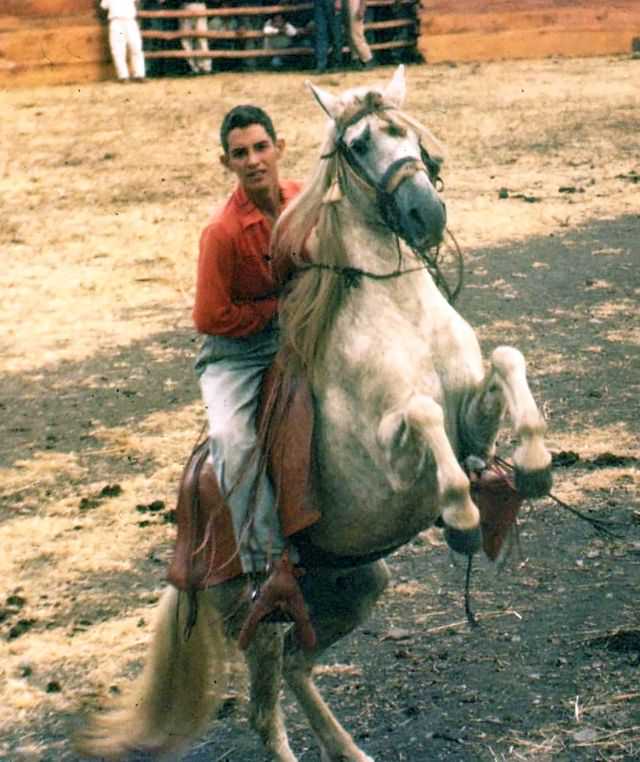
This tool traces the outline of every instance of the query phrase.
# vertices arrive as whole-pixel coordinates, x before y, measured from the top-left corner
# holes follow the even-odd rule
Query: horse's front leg
[[[436,482],[433,487],[437,492],[440,514],[445,525],[447,541],[454,551],[469,554],[476,552],[480,546],[479,512],[470,495],[470,482],[459,463],[447,435],[442,407],[429,396],[416,394],[402,408],[389,411],[383,416],[377,431],[377,439],[383,453],[386,475],[393,490],[399,492],[408,489],[420,478],[425,479],[429,459],[435,464]]]
[[[517,490],[524,497],[535,498],[547,494],[551,487],[551,456],[544,443],[546,424],[533,398],[527,381],[525,360],[522,354],[512,347],[503,346],[495,349],[491,356],[491,367],[477,393],[471,397],[463,416],[463,436],[466,452],[491,460],[495,449],[495,439],[505,406],[508,410],[518,445],[513,455]]]

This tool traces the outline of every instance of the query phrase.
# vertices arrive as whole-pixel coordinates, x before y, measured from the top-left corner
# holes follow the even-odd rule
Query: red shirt
[[[271,269],[269,251],[272,223],[248,198],[243,188],[239,185],[222,209],[217,211],[201,234],[193,321],[199,333],[240,337],[250,335],[263,329],[277,313],[277,286]],[[283,207],[301,191],[301,184],[294,181],[284,181],[279,185]]]

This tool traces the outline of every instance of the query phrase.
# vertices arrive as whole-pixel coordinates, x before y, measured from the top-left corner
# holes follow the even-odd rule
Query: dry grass
[[[32,388],[30,416],[46,416],[39,408],[38,385],[48,383],[59,402],[76,393],[109,389],[109,379],[88,374],[82,365],[97,353],[118,352],[139,342],[157,356],[166,351],[154,338],[165,331],[188,330],[198,236],[212,206],[232,188],[232,179],[220,170],[215,130],[225,110],[240,102],[257,102],[267,107],[288,143],[284,174],[304,178],[317,154],[323,118],[303,89],[303,74],[240,76],[228,74],[194,80],[157,80],[140,87],[101,84],[2,92],[0,106],[0,197],[2,201],[0,300],[0,366],[8,384]],[[141,531],[135,507],[159,498],[172,505],[180,469],[203,421],[200,406],[188,404],[111,425],[95,421],[86,424],[90,442],[59,452],[34,439],[23,457],[14,458],[11,434],[0,443],[0,581],[0,606],[12,624],[30,622],[23,635],[0,642],[1,759],[66,759],[69,717],[138,666],[164,567],[173,534],[171,526],[156,522]],[[637,186],[622,179],[638,166],[637,62],[620,58],[410,68],[408,109],[448,144],[447,197],[452,226],[464,247],[494,244],[574,227],[586,221],[637,212]],[[612,426],[610,431],[584,432],[584,440],[557,438],[560,448],[595,452],[612,438],[633,452],[633,433]],[[320,84],[333,90],[390,74],[381,70],[361,75],[346,74],[324,79]],[[541,760],[559,746],[547,736],[537,744],[518,743],[520,758]],[[122,493],[98,500],[99,510],[78,510],[81,496],[94,497],[116,479]],[[497,201],[500,188],[540,199],[536,204]],[[152,463],[146,470],[124,473],[113,465],[127,458]],[[193,383],[189,366],[181,376],[164,380],[165,390]],[[626,739],[598,736],[598,744],[614,752]],[[45,728],[59,739],[45,749],[38,731]],[[562,186],[582,188],[584,192],[560,193]],[[575,489],[590,490],[590,474]],[[611,311],[630,309],[632,304],[614,303]],[[495,287],[509,292],[513,284],[499,283]],[[145,369],[130,367],[132,379]],[[411,588],[395,590],[410,597]]]

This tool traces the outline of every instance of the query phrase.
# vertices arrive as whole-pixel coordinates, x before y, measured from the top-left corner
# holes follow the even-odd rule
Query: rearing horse
[[[343,559],[333,566],[311,565],[301,582],[318,641],[313,653],[303,652],[291,631],[274,624],[262,624],[247,652],[251,683],[251,721],[275,762],[294,762],[278,700],[282,675],[292,689],[316,736],[323,762],[372,762],[335,718],[314,685],[311,667],[324,650],[362,623],[387,585],[389,574],[383,557],[441,518],[450,546],[469,554],[478,549],[479,515],[463,465],[471,455],[490,462],[503,412],[508,411],[518,444],[513,455],[518,491],[529,498],[549,492],[551,459],[543,441],[545,424],[528,387],[523,356],[510,346],[497,348],[486,370],[475,334],[443,295],[444,282],[427,251],[442,242],[447,214],[437,191],[439,164],[431,135],[402,111],[405,92],[404,68],[400,67],[386,87],[353,89],[338,98],[311,85],[314,95],[331,120],[319,163],[305,189],[284,212],[274,232],[274,256],[288,258],[306,250],[281,312],[284,342],[312,382],[315,404],[314,456],[320,521],[308,530],[302,553],[311,549],[321,558]],[[222,697],[228,658],[224,643],[237,636],[249,604],[249,585],[238,578],[198,593],[199,616],[188,641],[183,636],[187,608],[185,594],[169,587],[161,603],[152,649],[136,689],[120,709],[99,716],[84,734],[83,749],[97,755],[115,759],[138,747],[175,758],[206,725],[214,702]]]

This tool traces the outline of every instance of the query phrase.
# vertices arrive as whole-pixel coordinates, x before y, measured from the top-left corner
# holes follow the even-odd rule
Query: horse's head
[[[404,67],[400,66],[385,88],[357,88],[337,97],[313,85],[309,85],[316,98],[334,124],[334,150],[362,182],[375,192],[379,212],[386,225],[416,250],[423,250],[441,243],[446,224],[446,209],[436,190],[441,159],[430,154],[422,142],[420,134],[427,132],[401,111],[405,95]]]

